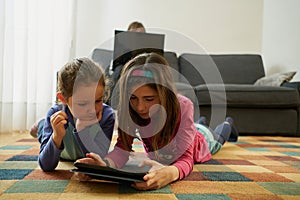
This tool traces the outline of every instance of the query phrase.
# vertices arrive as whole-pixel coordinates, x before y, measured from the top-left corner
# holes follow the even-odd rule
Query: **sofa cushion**
[[[265,74],[262,59],[260,55],[252,54],[233,54],[211,55],[184,53],[179,56],[179,60],[180,70],[181,74],[189,81],[192,86],[196,86],[202,84],[220,83],[233,84],[254,84],[256,80],[260,78],[265,76]]]
[[[220,105],[227,101],[227,107],[233,107],[256,108],[283,108],[298,107],[300,104],[300,99],[299,94],[297,90],[293,88],[282,87],[262,86],[247,85],[235,84],[210,84],[206,85],[200,85],[195,88],[195,92],[199,102],[199,105],[211,105],[212,99],[215,105],[220,104]],[[209,92],[207,91],[209,87]]]

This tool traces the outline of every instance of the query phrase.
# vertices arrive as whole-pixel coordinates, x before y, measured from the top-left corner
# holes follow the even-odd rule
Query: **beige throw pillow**
[[[293,72],[277,73],[270,76],[264,77],[263,77],[257,80],[254,84],[254,85],[259,86],[280,86],[282,83],[290,81],[296,73],[294,70]]]

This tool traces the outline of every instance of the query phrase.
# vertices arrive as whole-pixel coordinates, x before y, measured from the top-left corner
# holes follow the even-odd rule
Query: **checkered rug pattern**
[[[81,182],[76,179],[70,169],[74,168],[72,162],[65,162],[61,161],[55,171],[46,173],[41,170],[38,165],[37,160],[39,149],[39,144],[37,140],[32,138],[22,139],[8,145],[0,146],[0,199],[94,199],[165,199],[180,199],[178,200],[195,199],[273,199],[300,199],[300,138],[283,137],[249,136],[241,136],[238,143],[226,143],[223,147],[221,151],[214,155],[212,160],[203,164],[196,164],[192,173],[183,180],[171,184],[161,189],[152,191],[138,191],[132,188],[128,185],[119,184],[111,182],[95,180],[87,182]],[[135,143],[136,154],[142,153],[143,149],[142,145],[137,141]]]

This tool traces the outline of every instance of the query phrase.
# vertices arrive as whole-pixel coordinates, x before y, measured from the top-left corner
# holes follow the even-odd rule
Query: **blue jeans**
[[[38,123],[38,129],[37,133],[38,137],[38,141],[41,143],[43,132],[43,130],[45,119],[41,119]]]

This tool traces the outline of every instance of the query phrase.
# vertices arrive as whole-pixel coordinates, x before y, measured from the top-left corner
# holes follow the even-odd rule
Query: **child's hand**
[[[86,156],[86,158],[79,159],[75,162],[81,163],[92,164],[103,166],[107,165],[104,163],[99,155],[94,153],[87,153]],[[75,177],[81,181],[86,181],[91,180],[91,177],[85,174],[80,173],[76,172],[75,175]]]
[[[78,159],[76,162],[81,163],[89,164],[93,164],[102,166],[106,166],[106,164],[101,158],[98,154],[92,153],[87,153],[85,158]],[[86,181],[91,180],[91,177],[87,175],[80,173],[76,172],[75,175],[75,177],[81,181]]]
[[[145,160],[142,164],[141,166],[147,166],[145,165],[151,166],[151,168],[148,174],[144,176],[144,181],[146,182],[136,182],[132,184],[132,188],[133,187],[139,190],[149,190],[158,189],[163,187],[179,178],[179,172],[176,166],[165,166],[155,161],[151,160]]]
[[[91,152],[92,153],[87,153],[85,158],[78,159],[76,162],[80,163],[91,164],[103,166],[106,166],[106,164],[99,155]]]
[[[57,148],[60,148],[62,141],[66,133],[66,131],[64,125],[67,124],[67,114],[63,111],[59,111],[55,113],[50,117],[50,119],[51,125],[53,129],[53,140]]]
[[[150,160],[145,160],[138,166],[141,167],[150,166],[150,168],[149,172],[157,171],[158,170],[166,166],[156,161],[152,160],[148,159]]]

